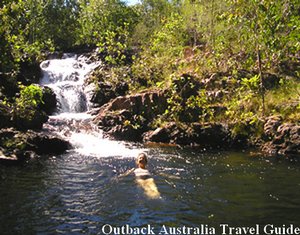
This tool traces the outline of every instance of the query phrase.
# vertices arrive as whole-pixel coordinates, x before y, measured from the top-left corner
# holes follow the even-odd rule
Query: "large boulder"
[[[20,72],[18,75],[18,80],[22,82],[23,84],[28,85],[34,83],[38,83],[40,78],[42,77],[42,71],[40,67],[40,62],[28,58],[28,60],[24,61],[21,63],[20,64]]]
[[[131,140],[141,140],[141,134],[149,129],[149,125],[153,120],[156,116],[163,113],[167,107],[167,99],[162,91],[147,91],[147,92],[131,95],[125,96],[121,96],[114,99],[100,108],[94,120],[95,123],[115,138],[119,138]]]
[[[230,142],[229,139],[229,134],[228,130],[226,126],[222,124],[212,123],[206,123],[202,124],[198,123],[193,123],[188,125],[178,124],[172,122],[167,124],[163,127],[158,128],[154,131],[150,131],[144,134],[144,142],[155,142],[175,144],[182,145],[188,145],[197,146],[205,148],[227,148]]]
[[[89,101],[92,103],[94,107],[99,107],[105,104],[111,100],[119,96],[123,96],[128,92],[129,88],[128,84],[125,82],[119,82],[115,84],[114,84],[107,82],[98,82],[96,85],[93,83],[88,84],[85,89],[88,96]]]
[[[268,118],[265,124],[264,129],[264,134],[266,138],[266,142],[261,146],[263,152],[269,155],[276,155],[295,156],[300,155],[300,126],[295,123],[282,123],[282,118],[279,116],[273,116]]]
[[[45,86],[41,88],[43,93],[42,99],[43,103],[41,105],[41,109],[46,112],[46,114],[50,115],[51,114],[55,111],[56,111],[57,106],[57,102],[56,95],[52,89],[49,87]]]
[[[71,147],[70,143],[53,134],[42,132],[36,132],[31,130],[24,132],[19,131],[13,128],[8,128],[0,130],[0,162],[22,162],[41,154],[60,154],[64,152]]]
[[[37,110],[33,108],[31,109],[30,110],[29,108],[24,111],[19,112],[17,109],[14,111],[12,120],[14,125],[13,126],[20,130],[26,130],[30,129],[37,130],[41,130],[43,126],[44,123],[47,122],[48,118],[47,114],[43,111],[41,110]]]
[[[71,144],[68,141],[64,140],[57,136],[52,134],[47,133],[40,133],[32,132],[32,135],[28,136],[27,140],[28,144],[28,146],[30,146],[29,150],[31,150],[37,153],[38,154],[60,154],[71,148]]]

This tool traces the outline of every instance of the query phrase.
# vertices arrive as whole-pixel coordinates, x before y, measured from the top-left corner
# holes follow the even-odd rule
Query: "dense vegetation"
[[[286,120],[298,122],[300,115],[299,93],[300,89],[299,77],[300,73],[300,2],[296,0],[263,1],[253,0],[212,0],[208,1],[196,0],[142,0],[140,4],[129,6],[118,0],[54,0],[46,1],[24,0],[3,0],[0,4],[0,87],[1,106],[13,107],[18,116],[34,115],[31,104],[36,107],[41,100],[39,88],[32,87],[25,89],[22,85],[29,85],[37,80],[29,76],[24,78],[24,67],[32,66],[42,60],[48,52],[59,51],[70,51],[82,48],[92,48],[99,47],[99,55],[107,64],[106,69],[98,72],[95,76],[96,80],[108,75],[112,81],[124,81],[128,83],[132,93],[145,89],[165,89],[170,93],[169,107],[164,114],[156,119],[156,125],[160,125],[165,121],[223,121],[237,123],[235,130],[242,133],[247,125],[253,126],[257,131],[262,117],[279,114]],[[179,95],[176,80],[187,78],[200,82],[197,93],[184,98]],[[189,119],[182,119],[182,113],[193,113]],[[26,101],[25,97],[32,97],[33,101]],[[31,90],[34,94],[28,95]]]

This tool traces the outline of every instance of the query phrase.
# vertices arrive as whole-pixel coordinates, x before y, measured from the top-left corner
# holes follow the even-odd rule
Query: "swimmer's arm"
[[[158,172],[158,176],[159,175],[166,178],[173,179],[179,179],[182,177],[175,175],[173,175],[161,172]]]
[[[120,175],[117,177],[120,178],[125,177],[133,173],[135,169],[136,168],[133,168]]]

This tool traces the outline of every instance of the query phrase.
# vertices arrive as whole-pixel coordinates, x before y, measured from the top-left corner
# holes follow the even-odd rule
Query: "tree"
[[[135,13],[136,11],[139,16],[137,26],[136,24],[135,30],[133,36],[133,44],[139,46],[143,45],[147,47],[151,41],[149,40],[153,35],[154,32],[160,30],[163,26],[165,21],[172,13],[176,12],[176,7],[172,3],[172,1],[164,0],[142,0],[140,5],[134,6]]]
[[[80,1],[80,14],[79,18],[80,26],[80,38],[79,42],[88,44],[95,45],[103,40],[104,34],[107,32],[114,32],[117,28],[122,27],[126,27],[127,30],[132,31],[134,24],[136,20],[136,16],[133,10],[124,3],[118,0],[89,0],[85,1]]]

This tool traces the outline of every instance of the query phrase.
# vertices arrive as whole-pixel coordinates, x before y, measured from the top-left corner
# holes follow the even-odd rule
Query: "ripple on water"
[[[171,226],[209,224],[213,226],[225,222],[235,225],[245,225],[259,223],[296,223],[300,215],[300,200],[298,196],[300,192],[299,180],[299,166],[294,163],[279,164],[275,162],[271,164],[265,161],[249,159],[245,154],[230,153],[216,154],[212,153],[190,154],[185,150],[172,149],[148,149],[149,161],[149,168],[153,175],[162,198],[158,200],[149,200],[135,183],[134,176],[120,178],[116,177],[134,166],[135,157],[130,155],[120,156],[113,155],[101,158],[79,154],[73,151],[61,156],[57,156],[55,160],[43,160],[35,166],[20,168],[1,168],[2,179],[0,183],[0,222],[0,232],[7,231],[24,234],[44,233],[49,234],[61,233],[66,234],[98,234],[103,224],[108,223],[115,225],[129,224],[133,226],[143,226],[147,224],[154,226],[159,226],[163,224]],[[137,153],[142,149],[136,148]],[[183,159],[187,158],[188,162]]]

